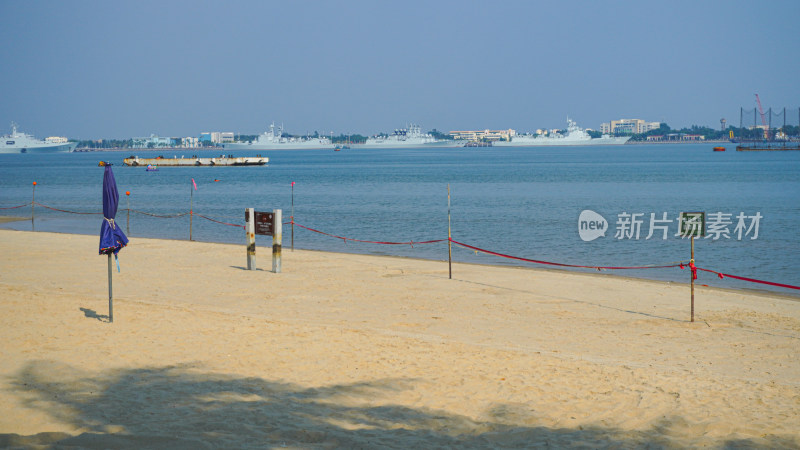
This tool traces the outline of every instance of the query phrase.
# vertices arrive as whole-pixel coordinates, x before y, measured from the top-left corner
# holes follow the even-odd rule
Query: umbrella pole
[[[113,297],[112,290],[112,269],[111,252],[108,255],[108,277],[109,299],[109,322],[113,322],[113,305],[112,301]]]

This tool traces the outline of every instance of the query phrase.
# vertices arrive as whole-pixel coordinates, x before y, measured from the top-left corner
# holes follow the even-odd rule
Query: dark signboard
[[[273,226],[274,214],[271,212],[264,212],[254,211],[255,218],[254,219],[255,234],[264,235],[273,235]],[[249,220],[249,211],[246,210],[245,221],[248,222]]]

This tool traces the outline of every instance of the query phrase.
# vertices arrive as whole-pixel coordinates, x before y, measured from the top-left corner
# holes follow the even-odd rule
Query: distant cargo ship
[[[604,135],[599,138],[593,138],[583,129],[577,126],[577,123],[568,118],[567,121],[568,125],[566,134],[556,133],[550,136],[539,136],[527,134],[514,136],[510,141],[495,141],[492,145],[497,146],[519,147],[522,146],[568,146],[591,145],[621,145],[626,143],[631,137],[613,137],[608,135]]]
[[[237,150],[270,150],[293,149],[333,149],[334,146],[329,138],[323,137],[308,138],[298,137],[283,137],[283,127],[275,127],[274,121],[270,126],[270,130],[260,135],[251,143],[227,143],[222,146],[226,149]]]
[[[73,151],[78,143],[70,143],[65,137],[49,137],[44,140],[37,139],[31,135],[17,131],[17,124],[12,122],[11,126],[12,134],[0,136],[0,153],[46,153],[69,152]]]
[[[393,134],[389,135],[369,137],[364,144],[357,145],[360,148],[404,148],[427,147],[460,147],[464,145],[465,141],[444,140],[437,139],[432,135],[428,133],[422,133],[421,128],[417,125],[412,124],[406,129],[396,129]]]

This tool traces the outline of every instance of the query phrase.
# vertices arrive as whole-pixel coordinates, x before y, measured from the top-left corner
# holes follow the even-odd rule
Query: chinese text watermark
[[[754,240],[758,238],[760,224],[763,217],[760,212],[750,215],[740,211],[735,217],[732,213],[718,212],[708,213],[701,222],[700,216],[693,216],[689,213],[681,220],[681,215],[677,213],[671,217],[668,212],[656,213],[629,213],[624,211],[616,215],[614,238],[620,240],[626,239],[631,240],[667,239],[671,236],[682,238],[705,236],[705,239],[718,240],[723,238],[740,240],[747,239]],[[581,239],[588,242],[601,237],[605,237],[609,227],[608,223],[604,217],[592,210],[585,210],[580,213],[578,224],[578,229]]]

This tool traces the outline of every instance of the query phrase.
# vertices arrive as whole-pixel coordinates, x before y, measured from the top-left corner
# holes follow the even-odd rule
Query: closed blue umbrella
[[[104,166],[103,191],[103,211],[104,219],[101,226],[100,236],[99,251],[99,255],[108,254],[109,307],[109,322],[113,322],[112,287],[112,271],[111,254],[117,255],[120,250],[127,245],[129,241],[120,227],[115,224],[115,217],[118,209],[119,197],[116,182],[111,167],[111,163],[101,161],[100,166]]]

